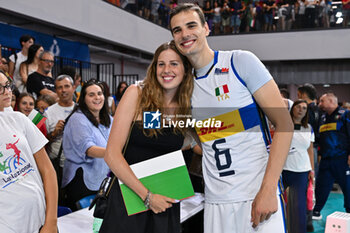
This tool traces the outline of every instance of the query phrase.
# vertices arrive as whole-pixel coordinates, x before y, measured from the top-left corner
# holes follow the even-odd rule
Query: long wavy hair
[[[86,89],[90,86],[95,85],[99,86],[101,88],[102,92],[104,91],[104,87],[101,82],[95,79],[91,79],[87,81],[83,85],[78,103],[78,104],[72,113],[73,113],[78,110],[80,110],[89,120],[94,126],[98,128],[99,123],[90,111],[86,103],[85,102],[85,98],[87,93]],[[108,111],[108,107],[107,98],[105,98],[103,107],[102,108],[99,113],[100,123],[101,124],[107,127],[109,127],[111,123],[110,117]]]
[[[172,41],[163,44],[156,49],[153,59],[147,71],[147,75],[143,82],[142,86],[142,90],[139,97],[139,102],[137,111],[137,115],[141,115],[145,111],[155,111],[159,110],[162,114],[166,112],[163,101],[163,88],[159,83],[157,79],[157,64],[159,56],[163,51],[170,49],[178,54],[183,64],[184,68],[184,75],[183,80],[180,84],[177,90],[173,101],[178,104],[173,113],[175,117],[174,121],[180,119],[175,116],[184,115],[191,115],[191,99],[193,88],[193,80],[192,67],[188,59],[179,52],[176,47],[174,41]],[[148,129],[143,131],[146,136],[157,136],[157,134],[162,132],[160,130],[152,129]],[[185,133],[185,129],[177,127],[173,129],[175,133]]]

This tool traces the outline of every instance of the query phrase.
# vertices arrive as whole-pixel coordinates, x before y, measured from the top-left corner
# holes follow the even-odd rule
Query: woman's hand
[[[164,195],[154,194],[152,193],[150,196],[150,209],[156,214],[161,213],[166,211],[166,209],[172,207],[172,203],[176,203],[175,199],[163,196]]]
[[[309,172],[308,177],[309,181],[311,178],[313,184],[314,182],[314,171],[312,170],[310,171]]]

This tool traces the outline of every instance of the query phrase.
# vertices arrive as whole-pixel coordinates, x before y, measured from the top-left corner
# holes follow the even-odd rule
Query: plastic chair
[[[77,209],[82,209],[88,207],[89,207],[89,206],[93,200],[95,196],[96,195],[89,195],[91,196],[87,196],[83,198],[76,202]]]
[[[59,206],[58,205],[57,216],[58,217],[60,217],[70,213],[72,213],[72,211],[69,207]]]

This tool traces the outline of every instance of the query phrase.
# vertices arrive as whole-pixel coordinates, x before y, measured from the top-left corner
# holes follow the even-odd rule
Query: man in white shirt
[[[74,94],[73,80],[70,76],[66,75],[61,75],[56,78],[55,85],[56,92],[58,96],[58,102],[50,107],[45,111],[44,116],[48,119],[45,121],[48,133],[49,144],[48,149],[48,154],[54,166],[60,180],[61,170],[63,166],[64,162],[64,158],[63,150],[60,156],[59,155],[60,150],[62,142],[62,138],[65,121],[72,111],[75,105],[73,101],[73,92]]]

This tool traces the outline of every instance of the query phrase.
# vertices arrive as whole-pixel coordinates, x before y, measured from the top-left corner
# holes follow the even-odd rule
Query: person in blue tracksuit
[[[344,195],[344,205],[346,212],[350,213],[350,133],[350,111],[349,111],[338,106],[338,98],[332,93],[326,93],[321,97],[319,106],[325,113],[321,116],[319,132],[320,134],[320,139],[319,143],[321,160],[319,166],[319,171],[316,180],[316,188],[315,192],[316,198],[316,204],[313,211],[313,219],[321,219],[322,217],[320,213],[326,202],[334,181],[338,182]]]

